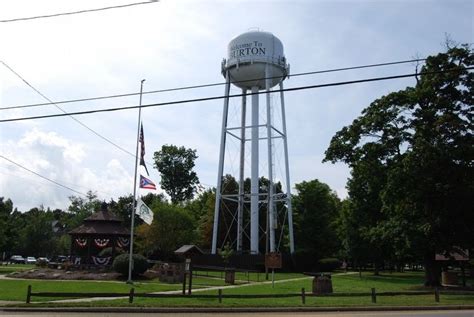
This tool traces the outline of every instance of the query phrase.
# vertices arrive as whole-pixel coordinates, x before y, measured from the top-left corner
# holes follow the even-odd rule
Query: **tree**
[[[182,207],[178,205],[160,202],[156,202],[151,207],[154,213],[154,218],[152,223],[148,230],[141,229],[137,231],[137,234],[144,234],[139,238],[143,241],[141,243],[147,251],[154,251],[159,253],[164,258],[171,256],[173,251],[185,244],[190,244],[194,242],[196,237],[195,230],[195,222],[192,216]],[[153,248],[153,250],[149,250],[148,248]]]
[[[197,197],[188,203],[185,207],[189,214],[193,216],[197,225],[196,231],[197,239],[197,244],[201,247],[205,249],[211,249],[211,244],[213,229],[214,214],[215,204],[215,188],[214,188],[203,191]]]
[[[157,168],[161,176],[161,180],[160,185],[169,195],[173,203],[177,203],[192,199],[196,190],[196,186],[199,184],[199,180],[193,169],[197,157],[196,150],[188,149],[182,146],[178,148],[177,146],[171,145],[163,145],[160,151],[154,153],[155,168]]]
[[[295,185],[297,194],[293,196],[295,240],[297,247],[297,252],[301,252],[312,256],[316,260],[336,254],[338,250],[338,241],[334,227],[339,211],[340,202],[336,194],[331,190],[329,186],[315,179],[309,182],[305,181]]]
[[[111,199],[108,204],[108,208],[116,214],[119,217],[123,220],[122,225],[129,229],[131,225],[131,218],[133,202],[133,196],[134,195],[130,194],[125,196],[120,196],[117,201]],[[139,215],[135,215],[135,224],[137,225],[141,224],[140,220]]]
[[[33,208],[24,214],[27,220],[20,232],[20,237],[22,254],[36,256],[41,256],[53,254],[56,246],[52,226],[52,221],[54,220],[52,212],[47,212],[41,207],[39,208]]]
[[[448,47],[447,52],[428,57],[414,87],[391,93],[372,102],[351,125],[340,130],[332,139],[324,160],[335,162],[340,161],[347,162],[354,172],[363,165],[374,164],[380,167],[371,173],[362,174],[360,180],[351,179],[364,189],[360,195],[350,193],[350,199],[362,199],[372,188],[374,196],[366,210],[373,214],[383,215],[376,222],[371,224],[372,237],[390,237],[397,240],[392,245],[400,255],[404,253],[418,254],[425,264],[425,285],[439,285],[440,269],[438,263],[434,261],[435,254],[449,251],[458,248],[472,248],[474,241],[474,214],[471,199],[474,192],[473,161],[474,156],[473,137],[473,96],[474,74],[467,69],[473,65],[474,57],[470,46],[464,45],[460,47]],[[367,186],[377,179],[381,180],[375,189]]]
[[[101,205],[101,201],[97,199],[97,194],[89,190],[85,199],[83,197],[71,196],[69,198],[71,203],[68,209],[71,215],[66,221],[66,225],[68,229],[73,229],[77,227],[82,224],[83,220],[91,215],[94,211],[99,209]]]
[[[0,252],[5,252],[8,248],[10,238],[8,230],[9,226],[10,218],[13,211],[13,204],[10,199],[4,200],[4,197],[0,197]]]

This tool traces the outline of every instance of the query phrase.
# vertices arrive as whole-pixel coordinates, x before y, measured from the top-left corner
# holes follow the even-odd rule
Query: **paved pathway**
[[[273,281],[266,281],[262,282],[255,282],[248,284],[231,285],[223,286],[216,286],[197,289],[192,290],[193,293],[198,292],[209,291],[221,289],[229,289],[245,287],[256,285],[262,285],[271,284]],[[128,297],[112,297],[114,298],[106,297],[95,297],[93,298],[87,298],[69,299],[49,301],[49,302],[54,303],[80,302],[102,301],[109,300],[124,299],[128,299]],[[275,284],[312,279],[312,276],[308,276],[306,277],[296,278],[280,280],[274,281]],[[150,294],[178,294],[182,293],[182,290],[174,290],[172,291],[167,291],[153,292]],[[340,275],[359,274],[356,272],[350,272],[346,273],[337,273],[332,275]]]

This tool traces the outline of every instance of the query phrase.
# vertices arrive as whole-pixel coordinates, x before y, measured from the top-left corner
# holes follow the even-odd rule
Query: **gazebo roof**
[[[194,245],[183,245],[178,249],[174,251],[175,254],[184,256],[198,254],[204,254],[204,253],[198,246]]]
[[[98,210],[90,216],[86,218],[83,222],[83,224],[69,232],[70,235],[97,235],[128,236],[130,235],[130,231],[122,225],[122,220],[107,208],[107,204],[103,203],[100,210]]]

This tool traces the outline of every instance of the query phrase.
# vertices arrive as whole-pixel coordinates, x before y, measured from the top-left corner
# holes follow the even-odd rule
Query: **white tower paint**
[[[275,202],[284,202],[287,209],[286,214],[288,218],[290,251],[294,253],[294,246],[292,222],[292,215],[287,142],[283,92],[280,93],[280,102],[282,113],[282,126],[281,130],[275,128],[272,123],[271,88],[279,84],[281,89],[283,79],[288,75],[289,67],[286,62],[281,41],[269,32],[251,31],[242,34],[234,38],[228,45],[228,58],[222,62],[222,72],[226,80],[225,94],[222,124],[217,186],[212,243],[212,253],[216,254],[218,245],[220,208],[223,201],[227,199],[236,202],[238,207],[234,218],[237,236],[235,241],[236,251],[243,251],[242,238],[244,229],[243,214],[245,204],[250,202],[250,253],[257,254],[261,252],[259,248],[261,224],[259,222],[260,205],[266,204],[267,210],[269,249],[272,252],[278,251],[279,244],[275,235],[277,213],[275,209]],[[239,189],[236,195],[223,195],[222,182],[225,159],[226,137],[227,133],[240,140],[240,146],[239,175],[238,179]],[[282,195],[275,192],[274,184],[273,139],[282,139],[283,143],[285,162],[285,174],[286,190]],[[231,83],[242,89],[242,103],[240,127],[228,127],[229,92]],[[267,175],[269,182],[266,194],[259,192],[259,154],[261,141],[266,141],[268,170]],[[250,141],[251,158],[250,175],[251,184],[250,189],[250,195],[244,195],[244,171],[245,141]],[[261,89],[266,96],[266,119],[263,125],[259,121],[259,98]],[[246,97],[249,90],[251,95],[251,125],[246,127]],[[246,129],[250,130],[250,139],[246,139]],[[240,137],[232,131],[240,129]]]

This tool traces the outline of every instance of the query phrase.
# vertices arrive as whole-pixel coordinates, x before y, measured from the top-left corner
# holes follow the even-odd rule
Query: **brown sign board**
[[[448,261],[452,260],[457,261],[469,261],[469,251],[467,250],[460,250],[457,252],[453,252],[455,251],[450,252],[448,256],[445,254],[436,254],[435,256],[435,260],[438,261]]]
[[[265,254],[265,267],[268,268],[273,269],[277,269],[282,268],[282,257],[281,253],[275,252],[272,252]]]

